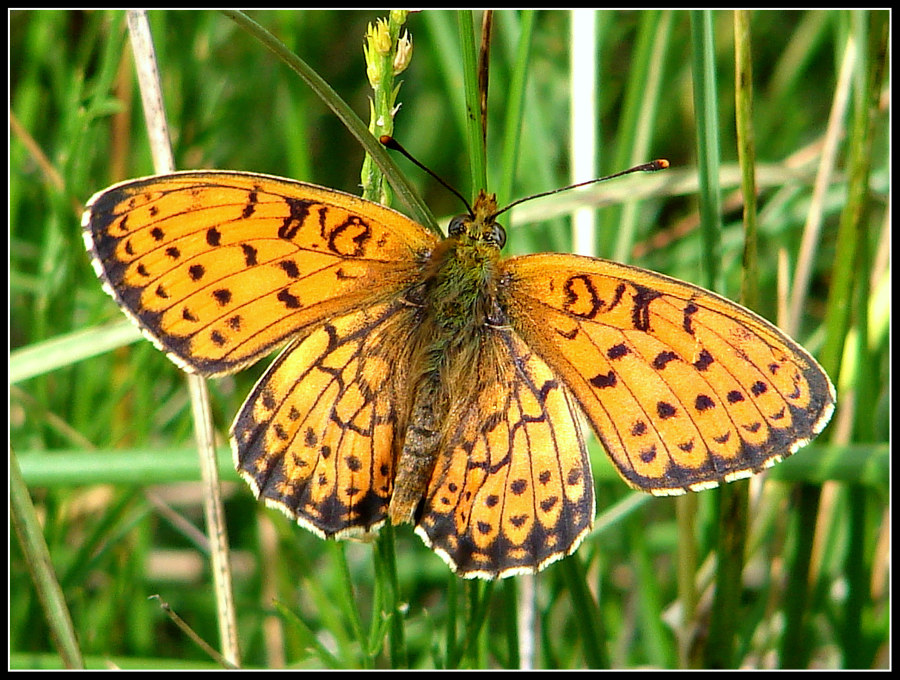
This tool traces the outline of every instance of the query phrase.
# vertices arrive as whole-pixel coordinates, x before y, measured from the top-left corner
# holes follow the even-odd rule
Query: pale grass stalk
[[[236,619],[230,572],[229,553],[223,506],[221,499],[214,441],[214,429],[205,379],[198,375],[190,373],[187,377],[190,392],[202,477],[205,489],[204,511],[210,543],[210,553],[216,599],[218,623],[222,653],[227,662],[236,666],[240,663]],[[155,169],[160,174],[175,171],[158,72],[146,11],[131,10],[127,13],[129,30]]]

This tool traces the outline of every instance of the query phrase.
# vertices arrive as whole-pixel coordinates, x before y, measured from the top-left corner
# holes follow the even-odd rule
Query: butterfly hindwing
[[[271,366],[248,397],[231,430],[236,467],[258,495],[322,537],[339,537],[373,530],[383,523],[393,489],[396,441],[403,430],[403,405],[406,401],[404,377],[409,373],[410,308],[396,301],[360,310],[330,321],[288,346]]]
[[[92,197],[83,221],[84,236],[94,266],[109,292],[149,338],[184,369],[210,376],[232,373],[253,362],[304,329],[355,308],[395,297],[418,272],[416,258],[434,246],[436,238],[415,222],[395,211],[341,192],[270,176],[226,171],[190,171],[123,182]]]
[[[577,408],[568,392],[544,361],[529,349],[515,333],[508,329],[486,329],[474,384],[468,400],[452,411],[445,433],[445,440],[418,516],[417,533],[463,577],[491,578],[538,570],[575,550],[593,523],[594,501],[590,463],[577,421]]]
[[[738,305],[700,288],[648,271],[598,259],[567,255],[541,254],[508,259],[503,264],[509,281],[505,297],[511,324],[571,390],[624,479],[633,486],[657,494],[681,493],[749,475],[795,452],[826,425],[834,406],[834,390],[827,376],[806,351],[765,320]]]

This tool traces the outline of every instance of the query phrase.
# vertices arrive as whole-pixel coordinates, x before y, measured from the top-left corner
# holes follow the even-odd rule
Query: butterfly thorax
[[[492,221],[491,216],[496,209],[495,197],[482,192],[475,204],[475,216],[458,216],[451,221],[448,236],[432,252],[427,265],[425,275],[424,306],[434,325],[436,343],[466,340],[465,335],[480,331],[491,312],[491,307],[496,294],[496,273],[502,241],[505,237],[501,228]]]
[[[475,203],[474,214],[455,218],[451,221],[448,236],[430,254],[423,271],[423,280],[411,296],[420,308],[417,346],[413,350],[414,379],[407,427],[397,466],[398,470],[389,513],[394,523],[409,521],[422,495],[447,434],[443,429],[448,413],[458,404],[470,398],[477,383],[476,368],[485,334],[498,324],[499,309],[497,303],[498,263],[506,232],[491,218],[496,211],[496,197],[482,191]]]

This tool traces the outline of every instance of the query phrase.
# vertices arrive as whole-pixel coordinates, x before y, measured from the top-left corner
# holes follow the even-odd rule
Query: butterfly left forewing
[[[466,397],[452,410],[445,430],[443,452],[438,459],[417,518],[417,532],[461,577],[493,578],[536,571],[576,550],[593,523],[594,501],[590,464],[577,421],[577,408],[567,390],[544,361],[533,352],[508,328],[486,328],[473,382],[460,388]]]
[[[410,283],[418,273],[417,256],[433,247],[436,239],[422,227],[397,212],[341,192],[270,176],[226,171],[189,171],[123,182],[91,197],[83,221],[83,235],[94,266],[106,289],[147,336],[183,369],[209,376],[232,373],[260,358],[303,329],[362,305],[390,299]]]
[[[548,363],[572,391],[623,478],[633,486],[658,494],[682,493],[746,476],[790,455],[824,428],[833,410],[834,390],[827,376],[809,354],[772,325],[746,309],[700,288],[649,271],[597,259],[566,255],[543,254],[513,258],[504,262],[508,282],[506,303],[510,321],[530,347]]]

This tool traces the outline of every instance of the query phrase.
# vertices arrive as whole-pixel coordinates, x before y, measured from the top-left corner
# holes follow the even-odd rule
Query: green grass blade
[[[225,14],[258,40],[296,72],[335,114],[374,160],[391,183],[404,203],[412,212],[415,219],[435,232],[441,233],[430,211],[380,143],[369,133],[368,128],[356,114],[318,74],[259,24],[240,12],[228,10]]]
[[[15,453],[10,453],[10,518],[28,564],[30,573],[52,633],[53,640],[66,668],[84,668],[84,663],[69,610],[54,571],[49,551],[34,507],[20,471]]]

